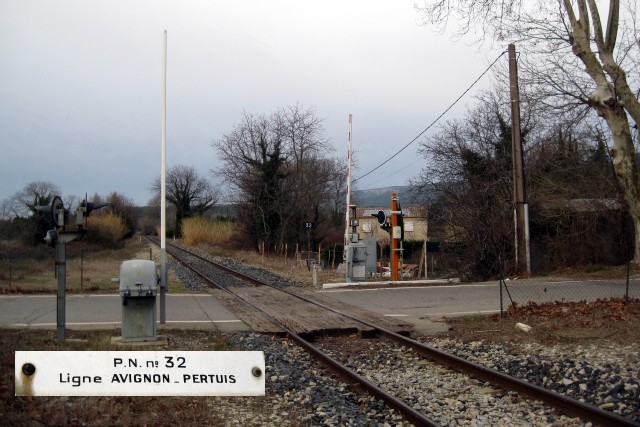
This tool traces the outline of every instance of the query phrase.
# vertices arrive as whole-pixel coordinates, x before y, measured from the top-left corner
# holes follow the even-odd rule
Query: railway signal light
[[[61,198],[55,195],[49,205],[37,207],[37,210],[49,214],[49,219],[54,229],[48,231],[44,239],[48,246],[55,247],[57,241],[62,238],[65,242],[73,240],[82,236],[86,231],[86,219],[92,211],[108,206],[108,203],[101,204],[89,202],[86,199],[78,206],[73,214],[70,213],[69,209],[65,208]]]
[[[371,214],[371,216],[376,217],[378,223],[382,229],[389,233],[391,233],[391,225],[388,218],[387,217],[385,211],[381,210],[379,210],[377,214]]]
[[[384,225],[386,222],[386,215],[384,211],[383,210],[379,210],[377,214],[371,214],[371,216],[376,217],[379,225]]]
[[[88,203],[85,195],[85,199],[76,210],[74,216],[70,215],[69,210],[64,207],[62,200],[59,196],[55,196],[50,205],[37,207],[37,210],[45,213],[49,213],[51,224],[54,228],[48,231],[44,240],[50,246],[55,248],[55,254],[56,276],[58,277],[56,326],[57,324],[57,336],[58,340],[65,340],[66,312],[66,243],[81,238],[87,231],[85,227],[86,221],[86,217],[94,210],[107,206],[109,204],[104,204]]]

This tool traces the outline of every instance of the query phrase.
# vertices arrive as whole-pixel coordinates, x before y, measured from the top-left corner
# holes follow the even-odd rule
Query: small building
[[[404,240],[409,240],[422,241],[427,240],[428,230],[427,209],[424,207],[402,207],[404,226]],[[376,214],[381,210],[387,212],[391,209],[388,207],[380,207],[378,208],[357,208],[356,215],[359,223],[357,231],[362,239],[369,237],[374,237],[380,243],[389,242],[389,234],[381,228],[376,217],[371,214]]]

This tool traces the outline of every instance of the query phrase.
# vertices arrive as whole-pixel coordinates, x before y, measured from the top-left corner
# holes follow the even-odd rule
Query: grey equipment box
[[[122,301],[122,342],[149,341],[157,341],[156,306],[156,297],[158,289],[159,277],[156,265],[152,260],[126,260],[120,266],[119,291]]]

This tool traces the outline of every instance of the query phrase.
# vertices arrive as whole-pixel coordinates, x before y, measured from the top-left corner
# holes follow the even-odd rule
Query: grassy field
[[[128,259],[152,259],[159,263],[159,248],[143,238],[128,239],[118,249],[107,249],[81,240],[67,244],[66,279],[67,293],[118,293],[118,284],[111,281],[119,276],[120,263]],[[55,293],[58,287],[55,272],[55,249],[41,245],[33,247],[26,247],[13,242],[1,241],[0,246],[0,293]],[[198,249],[215,255],[228,256],[255,266],[268,269],[286,278],[312,286],[312,272],[303,260],[297,260],[293,257],[271,256],[262,256],[257,252],[228,250],[226,244],[232,237],[234,230],[232,223],[212,223],[207,233],[207,222],[195,219],[185,220],[185,238],[181,241]],[[327,269],[317,272],[317,287],[326,282],[344,281],[344,276]],[[183,292],[184,287],[178,278],[170,270],[169,275],[169,292]]]
[[[188,245],[195,245],[203,243],[214,245],[223,245],[235,239],[237,234],[235,223],[230,221],[218,221],[212,220],[202,217],[194,217],[183,220],[183,241]]]
[[[144,239],[135,238],[126,241],[122,247],[117,249],[105,249],[82,241],[69,243],[67,247],[66,276],[66,290],[72,293],[107,293],[118,292],[118,284],[111,281],[118,277],[121,262],[130,259],[153,259],[157,261],[159,257],[159,249]],[[0,293],[51,293],[57,290],[57,278],[55,274],[55,249],[42,246],[31,248],[25,248],[18,245],[5,243],[2,247],[0,262]],[[175,275],[169,274],[169,291],[179,291],[184,289]]]

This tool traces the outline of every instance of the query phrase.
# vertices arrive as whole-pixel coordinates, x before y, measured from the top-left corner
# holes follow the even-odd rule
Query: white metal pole
[[[352,261],[350,241],[350,209],[351,187],[351,170],[352,148],[352,114],[349,114],[348,137],[348,151],[347,174],[346,203],[345,224],[344,247],[343,260],[345,265],[346,281],[350,283],[352,276]]]
[[[351,187],[351,171],[352,149],[352,114],[349,114],[348,135],[348,156],[347,171],[346,194],[346,218],[345,229],[344,242],[345,248],[349,244],[350,214],[350,209]]]
[[[161,166],[161,225],[160,229],[161,243],[160,266],[161,277],[160,300],[160,324],[166,323],[166,307],[165,300],[167,285],[166,254],[166,88],[167,66],[167,30],[163,31],[163,71],[162,94],[162,143]]]

